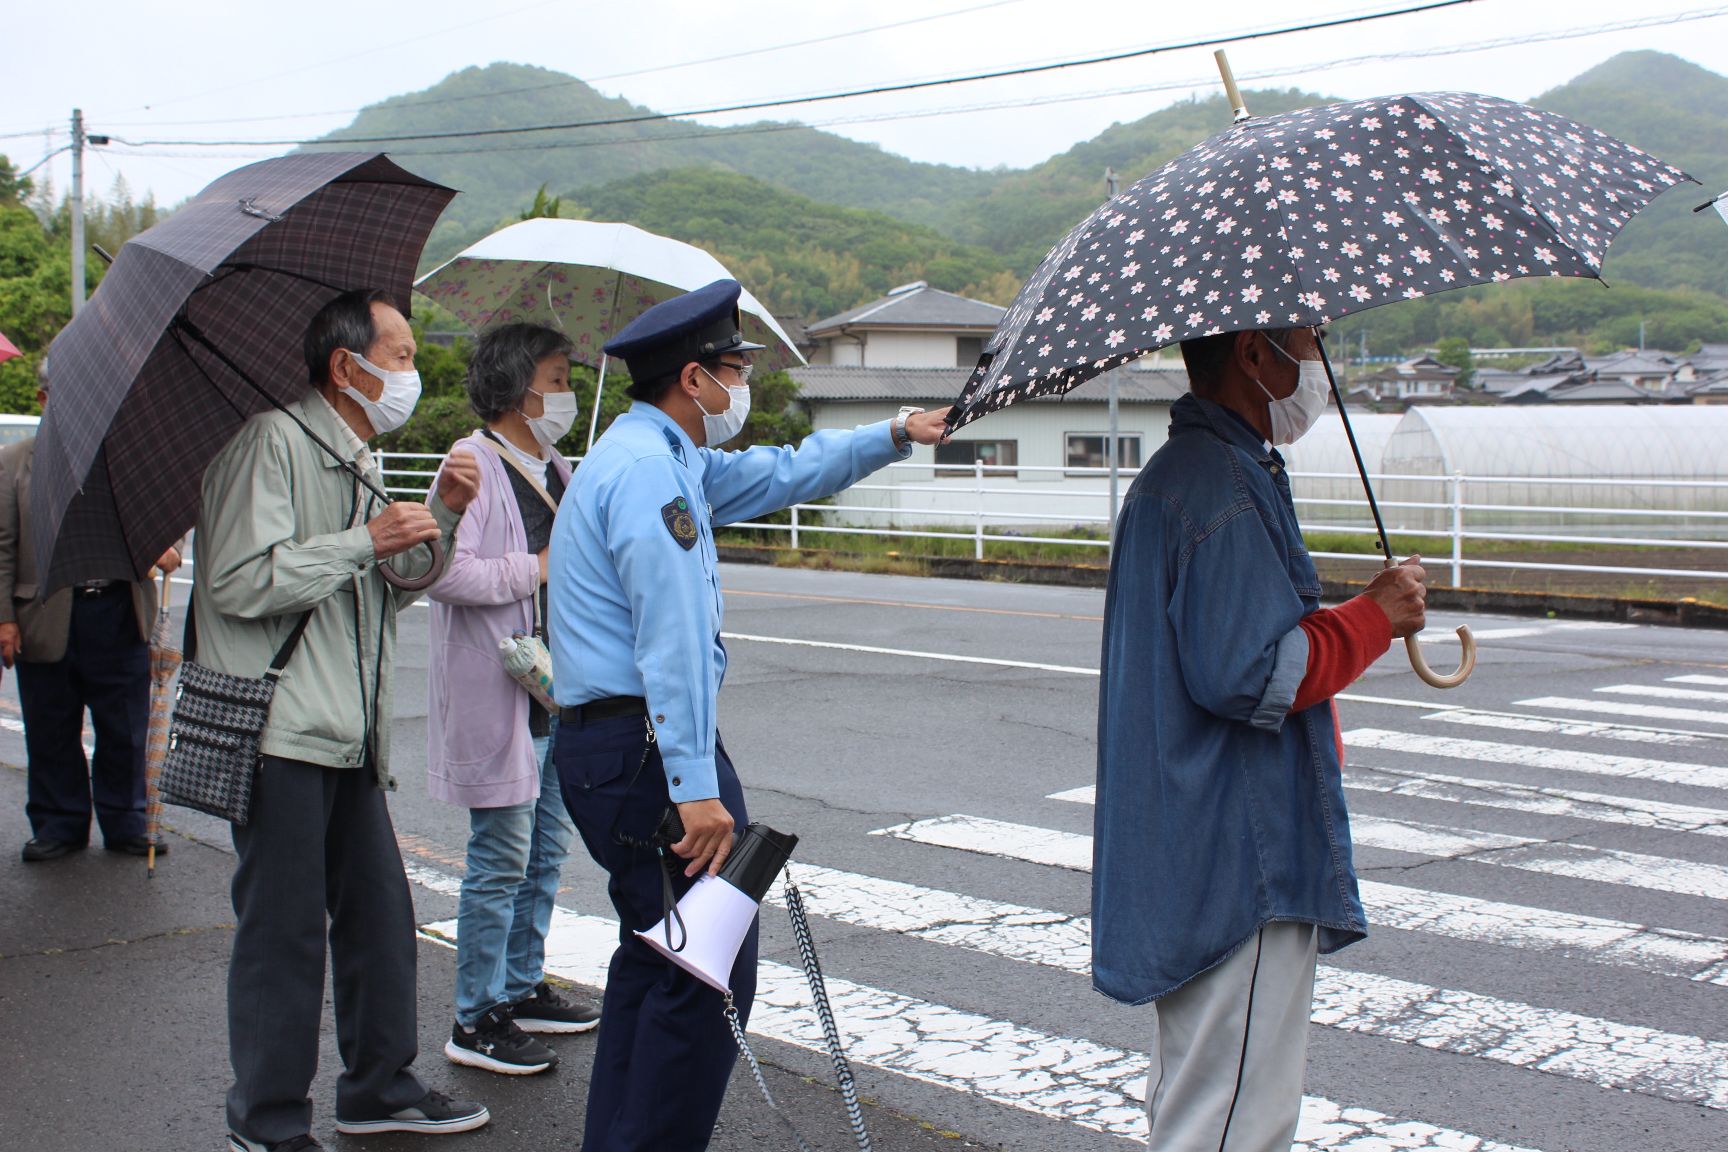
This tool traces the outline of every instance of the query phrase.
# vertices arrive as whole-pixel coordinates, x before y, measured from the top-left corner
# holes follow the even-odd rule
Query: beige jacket
[[[245,678],[262,676],[302,612],[313,610],[307,630],[279,682],[261,741],[263,754],[337,768],[360,767],[370,746],[373,766],[383,787],[396,787],[388,770],[392,680],[397,613],[418,596],[392,587],[378,571],[366,522],[384,507],[287,415],[273,410],[251,418],[208,467],[203,481],[194,588],[198,664]],[[384,487],[376,465],[331,406],[311,391],[288,408],[329,444],[351,457],[376,485]],[[442,545],[450,550],[458,517],[434,496],[428,504],[443,531]],[[407,576],[426,571],[428,550],[417,547],[392,565]]]

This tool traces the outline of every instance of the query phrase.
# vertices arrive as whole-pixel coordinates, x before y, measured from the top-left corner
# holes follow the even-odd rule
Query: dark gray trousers
[[[344,1070],[337,1084],[336,1115],[349,1120],[376,1119],[417,1103],[427,1091],[410,1067],[417,1053],[416,937],[412,900],[383,793],[370,769],[337,770],[265,756],[257,780],[249,825],[232,829],[239,860],[231,890],[237,920],[228,991],[230,1056],[235,1078],[226,1101],[230,1129],[253,1141],[273,1143],[310,1131],[310,1088],[318,1065],[327,938],[332,962],[337,1040]]]

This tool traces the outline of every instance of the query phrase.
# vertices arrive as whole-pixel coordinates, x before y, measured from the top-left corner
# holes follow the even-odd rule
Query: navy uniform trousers
[[[73,591],[67,650],[62,659],[48,664],[20,660],[15,664],[28,760],[26,809],[34,837],[82,846],[89,838],[92,804],[105,841],[110,844],[146,834],[144,761],[149,713],[149,648],[139,638],[131,584],[117,581],[92,598]],[[94,756],[87,764],[82,743],[83,715],[88,706],[95,732]]]
[[[663,915],[662,859],[654,849],[622,843],[620,837],[647,843],[670,802],[660,755],[648,742],[645,717],[625,716],[587,722],[561,721],[553,752],[566,805],[592,857],[609,875],[609,894],[620,921],[620,943],[610,963],[586,1115],[583,1152],[699,1152],[708,1145],[738,1052],[723,1014],[723,995],[664,959],[632,934],[658,924]],[[736,957],[729,981],[737,1009],[746,1026],[756,986],[758,932],[754,923]],[[720,798],[741,831],[748,822],[741,786],[722,744],[715,757]],[[693,882],[682,877],[686,863],[675,859],[674,892],[680,898]]]

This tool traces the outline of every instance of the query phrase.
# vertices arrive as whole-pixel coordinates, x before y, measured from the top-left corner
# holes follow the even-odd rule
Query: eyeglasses
[[[722,360],[714,361],[716,366],[731,369],[738,374],[740,384],[747,386],[754,368],[751,363],[736,363]]]

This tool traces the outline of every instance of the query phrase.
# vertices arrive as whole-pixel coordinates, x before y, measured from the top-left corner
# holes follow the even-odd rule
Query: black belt
[[[96,598],[105,596],[120,589],[124,585],[119,581],[92,581],[72,586],[75,596],[82,598]]]
[[[645,698],[633,696],[622,696],[594,700],[584,704],[560,707],[560,722],[578,724],[627,716],[643,716],[647,714]]]

